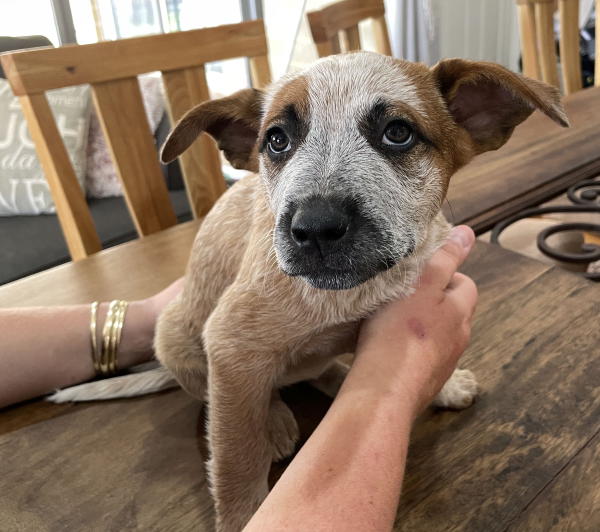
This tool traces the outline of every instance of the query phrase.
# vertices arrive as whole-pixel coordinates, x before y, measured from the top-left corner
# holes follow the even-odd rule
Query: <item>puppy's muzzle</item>
[[[319,253],[323,258],[338,251],[345,240],[351,238],[351,225],[353,217],[350,209],[334,199],[322,198],[310,198],[299,205],[291,220],[290,229],[291,237],[300,251],[306,254]]]
[[[356,200],[342,196],[328,195],[306,197],[294,203],[290,203],[279,218],[276,227],[274,242],[280,267],[283,272],[290,276],[299,276],[315,288],[333,290],[348,289],[358,285],[394,265],[398,259],[398,255],[393,253],[391,237],[370,217]]]

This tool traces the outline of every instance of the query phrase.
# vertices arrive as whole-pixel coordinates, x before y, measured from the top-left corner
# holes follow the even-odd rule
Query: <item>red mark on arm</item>
[[[410,318],[407,324],[410,331],[421,341],[425,339],[426,335],[424,327],[422,323],[416,318]]]

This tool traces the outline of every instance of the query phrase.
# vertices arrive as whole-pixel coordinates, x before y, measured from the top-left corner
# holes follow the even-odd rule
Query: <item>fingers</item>
[[[472,279],[465,275],[457,272],[453,276],[450,283],[446,289],[447,295],[453,299],[458,309],[466,316],[471,318],[475,311],[477,305],[478,295],[476,286]]]
[[[422,279],[427,279],[445,287],[449,284],[452,277],[458,268],[465,260],[472,248],[475,241],[475,236],[472,230],[466,225],[454,227],[451,234],[447,242],[434,253],[423,273]]]

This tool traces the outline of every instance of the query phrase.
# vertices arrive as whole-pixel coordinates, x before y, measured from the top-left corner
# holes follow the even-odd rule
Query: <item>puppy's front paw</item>
[[[286,404],[280,399],[276,399],[271,402],[269,411],[267,428],[269,437],[272,447],[273,461],[277,461],[289,456],[294,452],[296,444],[299,439],[300,435],[299,429],[295,418],[292,412]]]
[[[445,384],[440,392],[433,402],[434,406],[459,410],[464,409],[471,405],[474,399],[478,394],[479,389],[478,384],[474,375],[471,371],[467,370],[456,369],[451,377]]]

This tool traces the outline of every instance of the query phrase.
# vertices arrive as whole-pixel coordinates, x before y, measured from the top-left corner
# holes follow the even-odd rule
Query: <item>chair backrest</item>
[[[385,19],[385,8],[383,0],[343,0],[324,7],[320,10],[307,13],[313,39],[317,47],[319,57],[324,57],[329,55],[361,49],[358,23],[366,19],[372,19],[376,48],[379,53],[386,55],[392,55],[387,26]]]
[[[44,91],[82,84],[91,84],[94,102],[124,193],[129,210],[139,235],[144,236],[175,225],[177,220],[172,207],[145,112],[137,75],[158,71],[162,74],[171,122],[175,123],[188,109],[210,98],[205,72],[205,63],[242,57],[249,57],[253,86],[260,88],[271,82],[263,20],[254,20],[231,25],[85,45],[68,46],[54,49],[47,48],[4,54],[0,58],[14,94],[18,96],[54,199],[58,216],[73,260],[78,260],[102,249],[83,191],[78,182]],[[207,213],[226,187],[221,168],[220,155],[214,141],[204,133],[181,158],[185,184],[194,216],[198,217]]]
[[[517,0],[517,4],[522,50],[523,72],[526,76],[560,87],[559,75],[557,66],[556,49],[554,33],[554,13],[556,9],[556,0]],[[581,62],[579,40],[579,0],[558,0],[558,4],[560,23],[560,58],[564,93],[567,95],[582,89],[582,83]]]
[[[595,45],[595,61],[594,86],[600,86],[600,40],[596,32]],[[596,28],[598,28],[598,22],[600,15],[600,0],[596,0],[595,6],[596,18]]]

